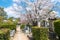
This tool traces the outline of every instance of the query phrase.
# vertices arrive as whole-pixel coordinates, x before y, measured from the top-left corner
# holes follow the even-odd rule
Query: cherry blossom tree
[[[52,12],[52,8],[54,7],[53,1],[52,3],[51,0],[34,0],[33,2],[29,2],[29,0],[26,0],[28,1],[24,1],[28,4],[28,7],[26,7],[26,10],[28,14],[31,14],[28,16],[31,16],[30,19],[37,20],[37,21],[46,20],[47,22],[48,18],[54,18],[55,16],[53,15],[56,15],[49,12]],[[27,19],[29,19],[28,17]]]
[[[27,22],[29,22],[29,23],[33,21],[38,21],[39,22],[43,20],[46,20],[47,22],[48,18],[52,18],[53,17],[54,18],[55,16],[53,16],[53,15],[55,15],[54,13],[53,15],[50,12],[52,12],[52,9],[54,7],[54,3],[51,0],[21,0],[21,1],[16,2],[18,7],[17,7],[18,9],[24,9],[26,12],[25,12],[26,14],[20,15],[20,18],[23,20],[27,20]],[[18,10],[16,10],[16,7],[14,11],[16,11],[21,13],[21,11]],[[22,3],[23,6],[19,6]],[[22,19],[22,16],[23,16],[23,19]],[[26,15],[24,16],[24,15]],[[23,11],[24,12],[24,11]],[[52,15],[52,16],[51,15]]]

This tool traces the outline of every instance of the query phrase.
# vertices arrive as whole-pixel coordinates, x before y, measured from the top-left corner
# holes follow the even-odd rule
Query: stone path
[[[17,27],[16,31],[17,29],[17,31],[15,35],[12,40],[29,40],[27,36],[21,31],[20,27]]]

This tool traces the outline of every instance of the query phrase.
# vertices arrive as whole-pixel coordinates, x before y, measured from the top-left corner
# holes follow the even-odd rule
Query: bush
[[[33,39],[36,40],[48,40],[48,28],[45,28],[33,27],[32,30]]]
[[[40,28],[32,28],[32,32],[33,38],[35,40],[40,40]]]
[[[9,29],[0,29],[0,40],[9,40],[10,38],[10,33]]]
[[[57,35],[60,36],[60,20],[56,20],[54,23],[54,29]]]
[[[25,25],[23,24],[21,24],[20,28],[23,29],[24,29]]]
[[[40,28],[40,40],[48,40],[48,28]]]
[[[9,29],[14,30],[16,30],[16,25],[12,24],[13,25],[9,25]]]
[[[10,30],[16,29],[16,25],[14,24],[2,23],[0,25],[0,29],[3,28],[7,28],[12,29]]]

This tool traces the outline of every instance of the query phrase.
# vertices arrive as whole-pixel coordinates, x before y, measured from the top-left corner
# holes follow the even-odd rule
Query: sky
[[[27,5],[25,2],[23,2],[23,0],[0,0],[0,7],[3,7],[4,9],[7,13],[9,17],[14,16],[14,17],[19,17],[20,15],[18,16],[18,14],[20,14],[20,13],[26,13],[25,8]],[[52,2],[54,2],[55,4],[54,8],[52,10],[56,11],[58,13],[58,16],[60,16],[60,0],[52,0]],[[32,3],[34,0],[30,0]],[[19,7],[20,9],[16,8]],[[21,2],[18,4],[18,2]],[[15,8],[16,10],[14,10]],[[16,13],[18,13],[17,15]],[[15,12],[18,11],[18,12]],[[22,7],[24,7],[22,8]],[[17,4],[18,4],[18,5]],[[22,6],[22,7],[21,6]],[[23,8],[24,8],[24,9]],[[23,12],[24,11],[24,12]]]
[[[0,0],[0,6],[3,7],[7,7],[12,5],[13,1],[11,0]]]

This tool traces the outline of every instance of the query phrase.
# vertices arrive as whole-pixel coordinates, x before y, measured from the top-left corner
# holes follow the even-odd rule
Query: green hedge
[[[0,40],[9,40],[10,38],[10,30],[8,29],[0,29]]]
[[[40,40],[40,28],[32,28],[32,33],[34,40]]]
[[[54,23],[54,28],[56,29],[54,29],[56,33],[56,34],[60,36],[60,20],[56,20]]]
[[[48,28],[45,28],[33,27],[32,30],[33,39],[36,40],[48,40]]]
[[[22,29],[24,29],[25,25],[23,24],[21,24],[20,27]]]
[[[16,25],[14,24],[13,24],[4,23],[0,24],[0,29],[3,28],[8,28],[12,30],[15,29],[16,31]]]
[[[48,28],[40,28],[40,40],[48,40]]]

